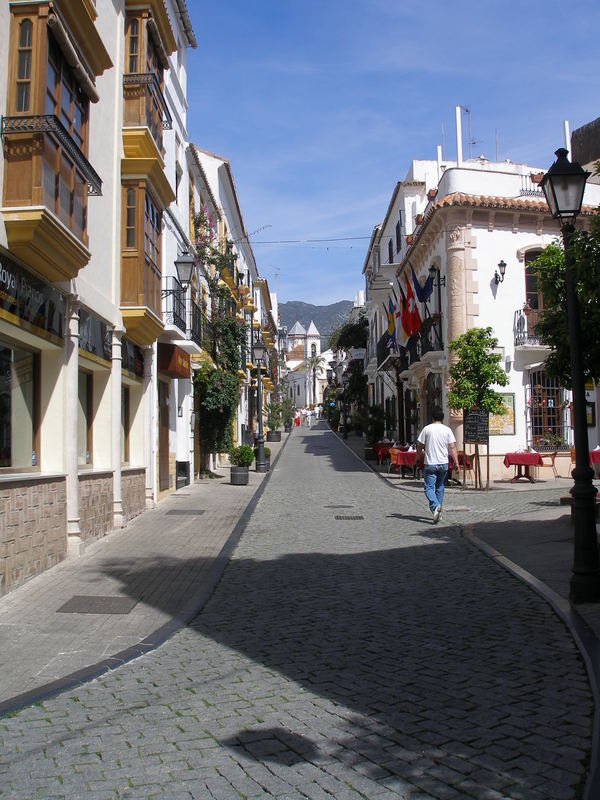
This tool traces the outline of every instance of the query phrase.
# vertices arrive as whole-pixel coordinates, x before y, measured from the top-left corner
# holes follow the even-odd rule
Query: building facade
[[[447,409],[448,370],[453,357],[447,344],[474,327],[493,327],[508,385],[501,388],[507,413],[490,419],[490,477],[503,477],[507,473],[502,463],[505,452],[542,445],[550,433],[568,467],[572,442],[570,395],[544,372],[544,361],[550,351],[536,339],[534,328],[544,302],[532,264],[540,251],[559,236],[559,228],[550,216],[539,182],[544,170],[507,162],[491,163],[482,157],[465,162],[413,161],[406,179],[396,185],[383,222],[374,229],[364,265],[369,335],[366,363],[371,403],[383,406],[388,413],[388,437],[405,442],[414,442],[421,427],[430,421],[434,405],[444,406],[460,449],[465,449],[462,414]],[[600,200],[599,186],[590,183],[585,190],[584,208],[577,222],[584,228]],[[591,447],[599,444],[596,421],[588,427]],[[589,401],[594,402],[595,390],[590,386]]]

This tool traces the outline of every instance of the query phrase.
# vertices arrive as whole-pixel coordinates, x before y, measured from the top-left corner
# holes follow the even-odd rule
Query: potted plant
[[[281,417],[282,413],[281,404],[276,401],[272,401],[266,405],[266,422],[268,430],[267,435],[267,441],[274,442],[281,441],[281,433],[278,429],[281,423]]]
[[[285,398],[282,403],[282,420],[284,427],[284,431],[288,434],[291,430],[293,425],[294,413],[295,409],[292,400],[288,398]]]
[[[247,485],[249,481],[249,467],[252,463],[254,459],[254,450],[248,445],[243,444],[233,448],[229,452],[229,457],[231,465],[231,484],[236,485]]]

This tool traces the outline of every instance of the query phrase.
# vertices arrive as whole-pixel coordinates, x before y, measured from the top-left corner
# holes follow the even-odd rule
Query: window
[[[128,188],[126,194],[126,247],[134,248],[136,245],[136,191],[132,188]]]
[[[315,357],[316,355],[316,346],[313,342],[311,345],[311,357]]]
[[[87,224],[87,182],[65,150],[53,137],[45,136],[43,144],[42,180],[44,205],[54,212],[64,224],[80,238],[84,237]],[[48,58],[46,76],[45,114],[55,114],[68,132],[77,148],[84,154],[86,149],[87,121],[89,101],[73,77],[71,71],[53,37],[48,35]]]
[[[529,307],[534,310],[542,310],[544,307],[544,302],[543,295],[538,286],[538,278],[535,270],[531,265],[540,254],[541,250],[533,250],[525,253],[525,274],[526,296],[526,301]]]
[[[130,459],[130,389],[126,386],[122,386],[121,413],[121,462],[125,464],[129,463]]]
[[[396,248],[396,252],[399,253],[401,249],[401,221],[399,220],[396,224],[395,230]]]
[[[393,242],[391,238],[390,238],[388,242],[388,261],[390,264],[393,263]]]
[[[567,424],[568,404],[564,391],[555,379],[549,378],[543,370],[530,371],[530,381],[527,387],[527,402],[531,432],[531,441],[534,446],[541,440],[545,440],[558,446],[560,441],[567,445]]]
[[[0,341],[0,467],[28,469],[39,465],[38,422],[39,375],[39,360],[36,354]]]
[[[19,25],[18,53],[17,58],[17,79],[16,112],[29,112],[31,96],[31,72],[32,50],[32,36],[33,26],[31,20],[25,19]]]
[[[149,194],[146,191],[145,198],[144,244],[144,251],[146,256],[154,266],[158,267],[160,264],[160,243],[161,221],[162,223],[161,213],[153,202]]]
[[[128,73],[139,73],[139,20],[136,18],[131,18],[128,22],[127,34],[126,34],[128,45]]]
[[[93,378],[91,373],[81,370],[80,369],[78,377],[78,466],[86,466],[92,464],[92,433],[93,411]]]

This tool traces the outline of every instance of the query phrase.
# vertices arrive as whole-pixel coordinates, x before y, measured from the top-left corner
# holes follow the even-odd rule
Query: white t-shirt
[[[425,426],[419,435],[417,441],[424,446],[425,451],[424,464],[447,464],[449,458],[448,445],[456,441],[452,430],[447,426],[440,422],[436,422]]]

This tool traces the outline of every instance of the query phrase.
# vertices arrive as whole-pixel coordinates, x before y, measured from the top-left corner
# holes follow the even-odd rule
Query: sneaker
[[[434,524],[438,522],[441,515],[442,509],[441,505],[438,505],[435,509],[433,513],[433,522]]]

